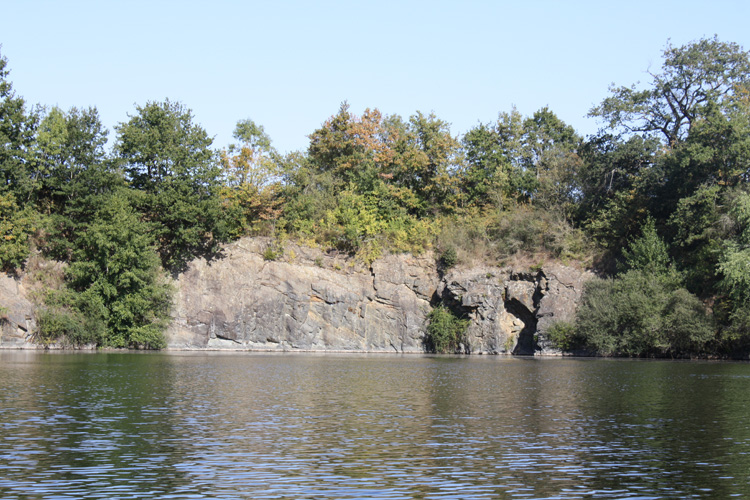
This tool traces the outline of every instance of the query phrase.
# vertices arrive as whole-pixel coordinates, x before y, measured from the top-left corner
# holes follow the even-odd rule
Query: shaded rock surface
[[[212,262],[197,259],[178,280],[172,323],[167,333],[168,347],[179,349],[239,349],[364,351],[375,352],[423,352],[426,321],[432,305],[441,301],[471,320],[464,351],[471,353],[513,353],[518,354],[553,353],[545,335],[546,329],[556,321],[573,319],[585,280],[591,277],[591,273],[559,265],[546,266],[535,272],[515,272],[507,268],[487,267],[452,270],[441,278],[432,256],[391,255],[378,260],[368,269],[342,256],[287,243],[282,259],[267,262],[261,255],[271,242],[260,238],[244,239],[227,246],[223,258]]]

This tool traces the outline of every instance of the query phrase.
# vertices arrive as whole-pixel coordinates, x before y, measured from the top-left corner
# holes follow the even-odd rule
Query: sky
[[[407,118],[419,111],[434,114],[451,125],[452,134],[460,136],[480,123],[494,122],[500,113],[516,109],[526,116],[546,106],[583,135],[595,134],[601,123],[585,115],[608,94],[609,86],[649,82],[648,70],[658,71],[666,43],[678,46],[713,35],[750,50],[750,2],[742,1],[520,1],[282,1],[69,1],[0,0],[0,54],[8,59],[9,81],[29,105],[57,106],[63,109],[96,107],[112,138],[115,126],[136,113],[136,106],[167,99],[183,103],[221,149],[233,142],[232,133],[237,121],[249,118],[262,125],[280,153],[307,149],[308,137],[347,101],[356,115],[371,107]]]

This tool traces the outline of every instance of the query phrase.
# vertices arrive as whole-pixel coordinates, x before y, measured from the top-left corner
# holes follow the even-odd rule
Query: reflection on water
[[[721,498],[750,495],[750,364],[655,361],[423,357],[417,356],[170,353],[45,353],[0,351],[0,497],[5,499],[262,498]]]

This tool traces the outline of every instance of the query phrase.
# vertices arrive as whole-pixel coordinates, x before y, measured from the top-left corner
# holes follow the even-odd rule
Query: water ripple
[[[353,498],[413,499],[546,498],[712,498],[750,495],[750,417],[746,410],[750,384],[750,364],[687,363],[592,360],[520,360],[501,358],[466,359],[410,356],[346,356],[166,354],[158,353],[35,354],[2,352],[0,356],[0,494],[5,499],[106,498],[110,499]]]

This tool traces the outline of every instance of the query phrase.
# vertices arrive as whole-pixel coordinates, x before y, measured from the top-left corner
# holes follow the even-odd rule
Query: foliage
[[[610,279],[593,283],[587,291],[575,329],[563,323],[552,328],[557,344],[567,348],[578,345],[607,354],[679,356],[705,352],[724,354],[750,350],[750,282],[747,264],[750,259],[750,57],[740,46],[713,38],[665,48],[663,63],[644,86],[618,87],[589,113],[603,120],[604,128],[585,140],[546,107],[526,117],[513,109],[457,138],[436,114],[417,112],[407,119],[368,108],[358,117],[345,103],[311,135],[308,150],[280,156],[262,126],[247,118],[236,123],[233,143],[220,152],[212,151],[212,140],[184,105],[171,101],[149,102],[117,126],[113,149],[107,150],[107,132],[95,108],[28,108],[8,81],[7,61],[0,55],[0,261],[4,271],[22,268],[31,248],[68,266],[66,287],[49,295],[39,314],[45,337],[120,346],[159,347],[170,303],[163,270],[178,275],[192,258],[216,256],[222,242],[247,235],[265,235],[273,242],[288,236],[326,250],[335,249],[368,263],[386,252],[419,252],[436,247],[443,268],[475,262],[524,265],[555,260],[595,266]],[[450,318],[441,310],[431,323],[450,332]],[[265,258],[280,258],[277,246],[270,246]]]
[[[37,155],[45,173],[37,193],[38,203],[46,214],[46,235],[41,243],[47,255],[62,260],[68,260],[73,250],[73,241],[92,221],[101,204],[116,190],[124,187],[124,180],[106,154],[104,147],[108,136],[95,108],[80,110],[73,108],[66,113],[54,107],[41,121],[37,133]]]
[[[467,263],[473,261],[495,261],[506,262],[510,257],[522,256],[557,259],[564,261],[573,260],[585,262],[591,262],[594,250],[587,237],[581,229],[573,227],[561,214],[539,209],[530,204],[514,205],[503,211],[473,208],[462,213],[446,217],[438,221],[439,232],[436,245],[440,248],[455,247],[458,260]]]
[[[67,273],[69,287],[77,293],[77,307],[89,316],[100,318],[108,326],[108,336],[103,343],[117,347],[130,347],[145,346],[153,348],[164,347],[162,331],[165,326],[171,301],[170,288],[160,273],[152,239],[137,214],[122,196],[114,196],[100,210],[94,223],[77,239],[72,261]]]
[[[456,249],[454,246],[450,245],[443,249],[440,256],[440,263],[445,270],[449,269],[455,266],[458,262],[458,257]]]
[[[99,210],[85,232],[79,234],[73,243],[71,261],[65,273],[65,288],[47,293],[43,306],[38,313],[39,335],[46,342],[60,339],[72,344],[93,343],[102,346],[160,348],[166,345],[162,332],[166,325],[171,301],[171,289],[159,270],[158,257],[154,250],[153,241],[135,211],[130,207],[124,194],[120,193],[111,197]]]
[[[263,127],[255,124],[252,120],[247,119],[238,122],[234,135],[235,139],[242,141],[240,146],[230,145],[228,149],[221,152],[220,161],[222,185],[219,191],[223,213],[223,217],[228,235],[232,239],[261,232],[264,224],[276,222],[282,212],[282,202],[280,198],[280,171],[278,155],[272,147],[270,138],[265,134]]]
[[[137,192],[132,201],[149,223],[164,267],[174,273],[183,270],[190,259],[198,255],[210,257],[217,251],[221,242],[225,240],[225,231],[221,218],[221,204],[217,194],[220,172],[211,149],[212,140],[201,127],[193,123],[192,113],[180,104],[167,100],[161,103],[151,102],[142,107],[137,106],[137,113],[127,122],[119,124],[116,128],[118,135],[115,148],[131,186]]]
[[[726,209],[726,198],[728,194],[719,185],[704,185],[695,190],[691,195],[681,198],[668,220],[668,227],[672,234],[672,244],[676,262],[683,271],[687,288],[695,293],[710,296],[716,289],[718,263],[722,252],[723,242],[729,235],[726,215],[722,214]]]
[[[642,233],[640,237],[633,240],[628,248],[623,251],[627,269],[637,269],[649,273],[661,275],[668,273],[671,264],[671,259],[669,258],[667,246],[662,238],[656,232],[655,221],[652,217],[648,217],[642,228]]]
[[[44,308],[36,312],[37,330],[36,334],[41,343],[48,344],[54,342],[62,342],[74,346],[99,343],[104,336],[104,328],[102,323],[87,317],[79,311]]]
[[[465,334],[468,327],[469,321],[465,319],[461,319],[447,308],[441,305],[433,309],[428,316],[428,321],[426,341],[428,349],[437,353],[450,353],[455,352],[459,349],[459,345],[465,342]]]
[[[584,340],[585,346],[602,355],[650,356],[659,355],[679,356],[700,352],[713,337],[713,329],[703,304],[693,295],[683,288],[674,288],[673,284],[659,276],[640,270],[631,270],[614,279],[590,281],[586,286],[576,321],[576,329]]]
[[[36,168],[34,149],[34,135],[38,120],[37,110],[27,111],[24,99],[16,95],[8,78],[7,59],[0,54],[0,193],[12,192],[18,203],[24,204],[33,200],[39,183],[40,175]]]
[[[20,211],[15,196],[11,193],[0,194],[0,271],[9,272],[21,267],[29,254],[29,239],[36,226],[39,217],[29,206]]]
[[[549,339],[554,347],[563,351],[570,351],[582,347],[585,341],[585,339],[578,333],[575,323],[563,321],[557,321],[550,326],[546,332]]]
[[[736,44],[721,42],[715,37],[694,42],[681,47],[674,47],[668,43],[663,53],[664,61],[660,73],[649,73],[652,80],[649,88],[641,90],[631,87],[614,87],[610,89],[612,95],[590,111],[590,115],[602,117],[612,129],[622,128],[629,132],[660,133],[668,145],[674,144],[685,139],[694,124],[700,120],[713,105],[723,107],[732,100],[736,93],[746,89],[750,80],[750,61],[747,53]]]

